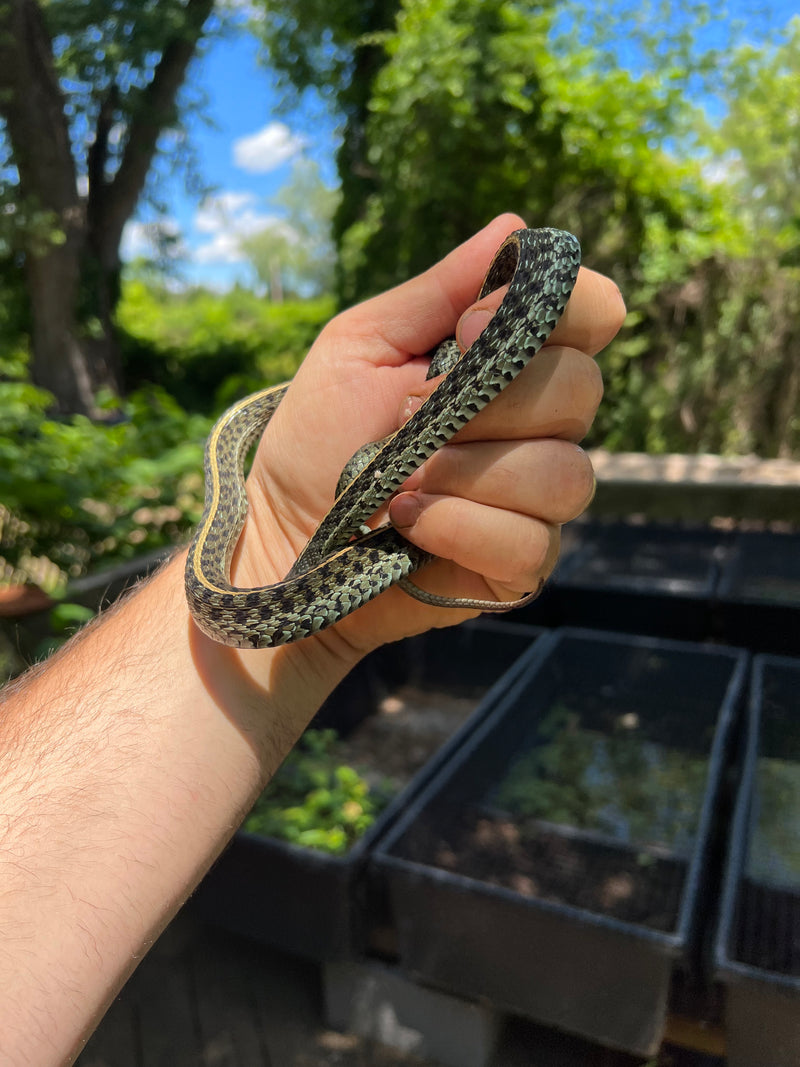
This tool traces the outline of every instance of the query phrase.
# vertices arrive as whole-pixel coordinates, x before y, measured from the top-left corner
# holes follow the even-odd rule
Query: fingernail
[[[405,529],[412,527],[416,522],[422,509],[420,501],[416,494],[406,492],[396,496],[389,504],[389,519],[396,528]]]
[[[457,329],[457,338],[462,349],[467,350],[487,325],[493,316],[493,312],[484,308],[476,308],[465,313],[459,322]]]
[[[588,500],[584,506],[584,510],[588,509],[594,500],[597,490],[597,480],[596,476],[593,471],[593,482],[592,487],[591,494]]]

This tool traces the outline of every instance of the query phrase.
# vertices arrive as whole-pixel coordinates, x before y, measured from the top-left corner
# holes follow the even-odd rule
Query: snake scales
[[[509,235],[495,255],[480,291],[481,297],[507,283],[510,289],[486,329],[462,356],[450,340],[434,351],[428,378],[446,372],[433,393],[397,432],[358,453],[344,470],[334,503],[284,580],[263,588],[243,589],[230,585],[230,562],[247,513],[243,469],[246,453],[272,416],[289,385],[263,390],[238,402],[222,416],[209,435],[205,457],[206,500],[204,513],[188,553],[185,576],[188,605],[200,629],[220,643],[245,648],[271,647],[298,640],[331,625],[396,583],[426,603],[504,611],[530,599],[535,593],[512,604],[439,598],[425,593],[407,578],[432,558],[387,525],[365,533],[364,524],[405,479],[510,383],[542,346],[564,310],[576,280],[580,257],[580,245],[571,234],[551,229],[523,229]]]

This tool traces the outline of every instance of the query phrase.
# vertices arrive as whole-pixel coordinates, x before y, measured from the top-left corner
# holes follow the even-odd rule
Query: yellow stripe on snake
[[[512,603],[443,598],[427,594],[408,578],[432,558],[387,525],[365,533],[365,523],[405,480],[510,383],[545,343],[572,293],[580,261],[580,247],[573,235],[553,229],[518,230],[506,239],[493,259],[481,289],[480,297],[508,283],[508,292],[487,327],[463,355],[451,338],[433,352],[428,378],[445,376],[413,416],[394,434],[359,451],[345,468],[333,505],[282,582],[255,589],[238,588],[230,584],[230,562],[246,518],[247,504],[243,470],[248,449],[263,431],[288,388],[287,384],[253,394],[227,410],[210,433],[205,456],[206,501],[204,513],[190,548],[185,573],[186,594],[191,613],[201,630],[219,643],[245,648],[273,647],[303,638],[332,625],[397,582],[411,595],[433,605],[506,611],[532,599],[538,591]]]

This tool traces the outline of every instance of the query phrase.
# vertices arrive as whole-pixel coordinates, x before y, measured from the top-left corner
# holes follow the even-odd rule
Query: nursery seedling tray
[[[800,659],[761,655],[754,660],[745,758],[732,828],[716,952],[718,974],[726,988],[726,1021],[728,1060],[731,1067],[796,1067],[800,1062]]]
[[[398,703],[409,686],[423,695],[434,719],[439,706],[468,701],[462,723],[390,802],[363,837],[343,855],[335,855],[240,830],[197,891],[193,903],[200,917],[234,932],[318,960],[346,959],[358,951],[361,941],[363,906],[359,876],[372,843],[394,820],[437,767],[489,709],[520,670],[540,631],[534,628],[490,620],[479,620],[454,628],[439,630],[385,647],[366,657],[332,694],[311,725],[316,728],[333,728],[354,743],[361,727],[367,729],[392,699]],[[378,743],[384,745],[386,766],[391,765],[397,743],[388,731]]]
[[[595,527],[594,537],[569,559],[556,576],[555,587],[558,620],[562,623],[657,636],[701,640],[708,636],[711,622],[711,606],[727,544],[725,534],[706,528],[684,528],[676,526],[614,523]]]
[[[800,533],[745,532],[738,535],[720,580],[716,609],[718,633],[723,640],[762,652],[796,655],[800,654]]]
[[[672,967],[686,963],[693,950],[701,884],[732,721],[740,696],[748,656],[733,650],[567,628],[541,638],[512,685],[372,851],[373,878],[386,884],[395,925],[400,966],[418,979],[467,997],[485,998],[503,1008],[614,1047],[644,1055],[653,1054],[662,1039]]]

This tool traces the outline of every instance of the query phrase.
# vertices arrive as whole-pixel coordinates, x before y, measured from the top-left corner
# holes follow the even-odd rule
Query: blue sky
[[[203,202],[186,191],[184,172],[178,167],[171,176],[162,163],[157,193],[168,209],[162,224],[179,238],[181,253],[179,260],[180,277],[187,282],[225,289],[237,281],[250,285],[256,280],[238,247],[239,236],[265,229],[276,221],[278,209],[269,201],[291,177],[293,161],[303,154],[318,161],[324,180],[333,185],[336,179],[333,157],[338,143],[334,118],[308,105],[288,115],[280,113],[280,98],[273,78],[257,62],[255,41],[247,32],[233,30],[210,42],[204,55],[195,60],[190,84],[204,93],[207,100],[202,113],[190,117],[189,128],[200,174],[213,191]],[[800,11],[800,0],[772,0],[771,4],[752,0],[728,0],[727,9],[747,25],[756,17],[762,26],[781,27]],[[123,244],[124,258],[150,253],[146,228],[147,214],[145,208],[128,227]]]
[[[273,78],[257,61],[256,41],[246,32],[231,32],[210,43],[205,54],[196,60],[191,73],[190,91],[203,93],[207,102],[200,113],[189,116],[188,128],[200,175],[212,191],[203,201],[187,191],[184,169],[178,167],[170,174],[169,161],[160,161],[155,191],[168,210],[160,225],[179,237],[181,253],[178,263],[181,279],[223,289],[238,281],[251,285],[255,277],[238,248],[239,237],[266,228],[276,220],[279,210],[270,200],[291,177],[293,162],[303,155],[318,162],[324,181],[333,186],[337,180],[333,156],[338,143],[334,118],[308,105],[287,116],[280,113],[280,100]],[[146,227],[154,218],[145,205],[127,228],[123,241],[123,256],[127,259],[153,253]]]

